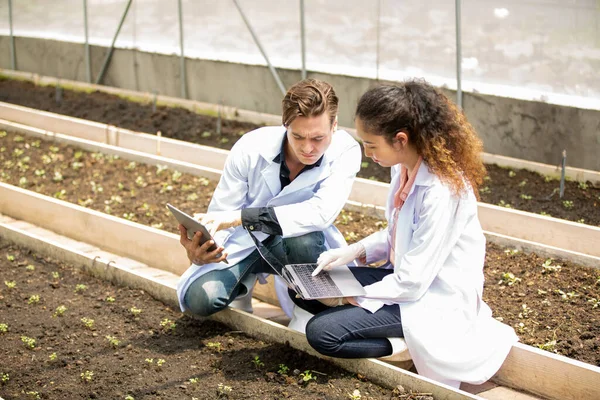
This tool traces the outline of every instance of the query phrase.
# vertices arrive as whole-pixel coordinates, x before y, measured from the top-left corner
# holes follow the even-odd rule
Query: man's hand
[[[241,210],[236,210],[234,211],[227,211],[213,212],[205,214],[194,214],[194,218],[200,221],[207,228],[212,237],[217,231],[230,228],[238,226],[242,224],[241,215]]]
[[[200,246],[200,242],[202,235],[201,231],[196,232],[192,240],[188,239],[187,230],[182,224],[179,225],[180,235],[180,243],[186,250],[187,256],[191,263],[198,265],[202,265],[212,263],[218,263],[226,260],[227,254],[223,253],[219,258],[217,255],[223,252],[224,248],[218,245],[214,251],[207,251],[215,242],[210,240]]]

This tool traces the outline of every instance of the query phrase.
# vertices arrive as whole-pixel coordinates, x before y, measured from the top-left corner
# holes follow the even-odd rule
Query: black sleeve
[[[275,213],[273,207],[255,207],[253,208],[248,208],[242,209],[241,213],[242,225],[250,231],[261,231],[268,234],[275,235],[282,235],[282,230]]]

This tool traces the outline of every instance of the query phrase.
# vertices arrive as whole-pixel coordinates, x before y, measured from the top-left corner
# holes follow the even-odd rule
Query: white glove
[[[317,260],[317,268],[313,271],[312,276],[315,276],[323,270],[329,270],[336,266],[345,265],[352,262],[363,255],[365,251],[364,246],[359,242],[343,248],[332,249],[325,252],[321,253]]]
[[[241,225],[241,210],[236,210],[232,211],[221,211],[204,214],[200,213],[198,214],[194,214],[194,218],[200,221],[208,230],[211,236],[214,236],[217,231]]]

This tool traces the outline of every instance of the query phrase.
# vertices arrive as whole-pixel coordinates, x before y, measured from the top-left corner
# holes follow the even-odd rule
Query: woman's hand
[[[210,240],[201,245],[199,244],[203,233],[197,231],[192,239],[193,240],[188,239],[186,228],[181,224],[179,225],[180,235],[180,243],[186,250],[187,256],[191,263],[198,265],[203,265],[211,263],[218,263],[226,260],[227,254],[223,253],[219,258],[217,255],[223,252],[224,248],[218,245],[214,251],[207,251],[214,243],[214,241]]]
[[[241,210],[235,210],[233,211],[225,211],[213,212],[205,214],[200,213],[198,214],[194,214],[194,218],[200,221],[208,230],[211,236],[214,236],[217,231],[238,226],[242,224],[241,215]]]
[[[317,260],[317,268],[313,271],[312,276],[315,276],[323,270],[329,270],[337,266],[346,265],[354,261],[355,259],[363,257],[365,254],[365,247],[359,242],[343,248],[332,249],[322,253]]]

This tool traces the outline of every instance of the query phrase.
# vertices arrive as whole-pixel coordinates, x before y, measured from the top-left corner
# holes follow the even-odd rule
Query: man
[[[237,307],[251,312],[251,293],[258,274],[274,272],[261,256],[250,236],[250,232],[284,264],[316,262],[318,255],[327,249],[346,246],[343,235],[332,225],[348,198],[356,173],[360,170],[361,152],[358,144],[346,131],[337,131],[338,98],[330,84],[314,79],[306,79],[292,86],[283,99],[282,127],[262,127],[246,134],[233,147],[227,159],[222,176],[212,198],[207,214],[201,215],[201,222],[207,226],[218,246],[216,250],[208,251],[212,241],[199,246],[201,232],[192,239],[188,239],[186,229],[180,225],[181,242],[192,265],[182,276],[178,285],[178,296],[182,311],[188,310],[197,315],[208,316],[225,308],[237,298]],[[276,285],[278,296],[283,309],[291,316],[292,304],[284,287]]]

